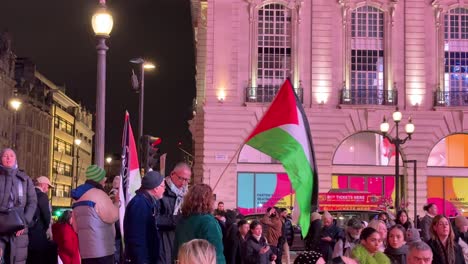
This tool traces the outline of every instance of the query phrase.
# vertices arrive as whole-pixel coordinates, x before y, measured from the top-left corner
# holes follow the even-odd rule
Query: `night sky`
[[[168,159],[171,164],[180,159],[181,152],[177,150],[177,143],[182,142],[183,149],[191,149],[191,138],[187,122],[191,117],[192,101],[195,95],[195,76],[194,47],[189,0],[108,0],[107,4],[114,17],[114,28],[107,42],[109,49],[107,56],[106,153],[120,153],[122,130],[125,109],[129,111],[135,136],[138,135],[138,95],[131,89],[130,80],[132,66],[128,61],[132,58],[141,56],[156,63],[158,67],[156,71],[145,74],[145,113],[144,134],[162,137],[162,152],[168,152]],[[14,0],[2,2],[0,10],[0,29],[9,31],[13,38],[13,51],[20,57],[30,57],[37,66],[37,70],[56,84],[61,85],[66,84],[66,94],[94,112],[96,91],[96,42],[91,25],[91,17],[98,5],[98,0]]]

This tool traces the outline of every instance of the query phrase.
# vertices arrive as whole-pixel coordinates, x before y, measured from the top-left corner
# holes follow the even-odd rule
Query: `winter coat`
[[[254,236],[250,235],[247,239],[245,243],[244,264],[270,264],[271,262],[271,258],[273,254],[270,248],[266,253],[262,254],[259,253],[261,248],[265,247],[263,246],[268,246],[268,244],[265,237],[261,236],[260,240],[257,240]]]
[[[282,232],[285,239],[289,246],[292,246],[293,241],[294,237],[294,230],[291,219],[287,218],[284,219],[283,228],[283,232]]]
[[[244,253],[243,247],[246,240],[242,237],[239,231],[237,231],[237,233],[232,236],[230,236],[225,239],[224,248],[224,254],[226,259],[226,263],[229,264],[241,264],[242,262],[242,257]]]
[[[350,257],[351,253],[355,246],[359,244],[359,239],[354,239],[348,235],[347,233],[346,238],[339,239],[335,244],[334,249],[332,254],[332,258],[340,257],[341,256]]]
[[[171,191],[170,187],[166,187],[163,198],[159,200],[159,215],[157,225],[160,234],[161,240],[161,253],[159,259],[159,263],[164,264],[172,264],[175,257],[172,255],[174,251],[175,229],[176,225],[181,217],[180,215],[174,215],[174,210],[175,204],[177,197],[175,193]],[[167,182],[165,186],[168,186]]]
[[[437,241],[430,239],[427,243],[431,248],[434,254],[433,255],[433,259],[432,263],[435,264],[448,264],[445,258],[444,254],[440,254],[438,251],[437,246]],[[465,261],[462,250],[459,244],[455,242],[454,241],[455,251],[455,263],[453,264],[465,264]]]
[[[307,251],[312,251],[317,250],[321,241],[320,240],[320,232],[322,228],[322,223],[320,219],[315,219],[317,220],[312,221],[308,233],[304,239],[305,241],[305,246]]]
[[[157,264],[160,253],[160,237],[157,229],[156,222],[158,219],[159,203],[145,191],[140,190],[131,200],[127,206],[124,219],[124,234],[126,257],[131,263],[142,264]]]
[[[336,242],[343,238],[344,237],[343,230],[340,228],[335,225],[337,224],[333,224],[329,226],[323,226],[321,232],[320,230],[319,250],[321,254],[322,254],[325,261],[327,261],[331,259]],[[333,240],[329,241],[327,241],[321,239],[326,237],[329,237]]]
[[[52,225],[53,240],[57,243],[58,249],[58,254],[63,263],[64,264],[80,264],[80,256],[79,249],[78,236],[71,225],[66,223],[56,223]]]
[[[424,242],[428,242],[430,239],[430,228],[432,223],[433,217],[429,216],[430,215],[425,215],[420,222],[421,234],[421,238]]]
[[[176,231],[175,233],[174,250],[173,254],[176,255],[181,245],[193,239],[204,239],[211,243],[215,247],[216,251],[217,260],[217,264],[222,264],[227,263],[223,254],[222,234],[219,225],[213,215],[209,214],[199,214],[197,215],[192,215],[188,217],[183,217],[177,225]]]
[[[270,245],[276,247],[278,246],[278,241],[282,234],[282,222],[278,216],[271,217],[267,214],[265,214],[261,220],[261,223],[267,225],[268,227],[265,237]]]
[[[115,252],[115,230],[114,223],[118,220],[119,212],[118,205],[113,203],[112,201],[103,190],[100,184],[88,179],[85,183],[72,191],[72,197],[75,201],[72,206],[74,219],[73,224],[74,230],[78,233],[79,241],[79,248],[82,259],[97,258],[113,255]]]
[[[353,249],[352,254],[352,258],[358,261],[359,264],[391,264],[390,260],[384,253],[380,252],[375,253],[372,257],[369,253],[362,245],[358,245]]]
[[[406,259],[408,252],[408,245],[403,245],[403,246],[397,249],[395,249],[389,246],[386,248],[384,252],[385,254],[390,260],[392,264],[406,264]]]
[[[27,226],[31,225],[32,221],[37,205],[37,196],[31,178],[22,171],[15,169],[6,169],[0,166],[0,193],[4,194],[7,193],[12,193],[14,198],[13,208],[19,212]],[[10,264],[24,264],[27,258],[28,244],[28,228],[26,228],[23,234],[17,237],[13,234],[8,236],[0,236],[0,248],[4,253],[6,248],[10,248]],[[8,177],[12,177],[10,183],[12,183],[11,190],[5,190]],[[3,204],[0,200],[0,207],[9,208],[8,202],[12,200],[8,198],[7,204]]]
[[[34,188],[37,196],[37,207],[33,219],[32,223],[29,229],[29,244],[28,246],[29,250],[38,251],[45,251],[48,245],[47,231],[49,227],[51,219],[51,215],[48,197],[46,193],[42,192],[39,188]]]

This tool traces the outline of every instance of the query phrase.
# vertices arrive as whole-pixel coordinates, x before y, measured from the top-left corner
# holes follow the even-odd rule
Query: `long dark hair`
[[[70,224],[70,220],[72,217],[72,212],[71,210],[67,210],[62,213],[62,214],[59,218],[57,222],[58,223],[66,224]]]
[[[397,224],[393,226],[388,230],[387,241],[387,245],[390,245],[389,241],[390,239],[390,232],[395,229],[401,230],[404,241],[406,241],[406,230],[402,225],[398,224]]]
[[[436,215],[433,220],[430,228],[431,238],[436,244],[436,249],[433,254],[439,254],[444,257],[444,252],[446,252],[446,255],[447,263],[455,263],[456,258],[455,249],[456,245],[455,244],[454,233],[449,219],[442,215]],[[438,235],[435,230],[435,228],[439,223],[442,219],[446,219],[448,223],[449,229],[449,234],[447,238],[446,244],[445,248],[444,246]]]
[[[434,206],[436,204],[434,203],[430,203],[426,205],[423,207],[424,212],[425,211],[428,212],[430,208]]]
[[[412,228],[412,224],[411,223],[410,218],[406,210],[401,210],[397,212],[395,223],[400,225],[404,227],[407,231],[410,228]],[[407,216],[407,221],[405,223],[401,223],[400,218],[400,217],[403,213],[404,214]]]

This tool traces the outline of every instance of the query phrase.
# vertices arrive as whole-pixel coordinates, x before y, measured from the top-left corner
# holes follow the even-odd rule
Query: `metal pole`
[[[98,45],[96,46],[97,52],[97,83],[96,106],[96,125],[95,148],[95,155],[94,160],[96,165],[103,167],[104,165],[104,157],[105,135],[105,108],[106,86],[106,53],[108,49],[106,45],[104,37],[98,37]]]
[[[16,148],[16,134],[17,118],[17,110],[15,110],[13,116],[13,121],[12,138],[12,148],[16,151],[17,151]]]
[[[395,200],[395,207],[397,211],[400,209],[400,187],[399,168],[399,163],[400,149],[399,151],[400,144],[400,140],[398,132],[398,128],[399,128],[398,122],[395,122],[396,126],[395,125],[396,131],[396,136],[394,141],[395,147],[395,187],[396,191]]]
[[[413,163],[413,174],[414,192],[414,220],[416,230],[418,228],[417,213],[417,191],[416,187],[417,181],[417,160],[405,160],[404,163]]]
[[[78,145],[77,149],[76,164],[77,165],[76,168],[76,173],[75,184],[75,188],[79,187],[78,186],[79,174],[79,152],[80,148]]]
[[[142,62],[141,65],[140,82],[139,101],[139,135],[138,140],[141,146],[141,141],[143,134],[143,130],[144,110],[144,62]]]

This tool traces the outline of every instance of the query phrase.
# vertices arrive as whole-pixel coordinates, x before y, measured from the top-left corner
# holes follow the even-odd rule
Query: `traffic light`
[[[145,170],[146,173],[151,167],[152,170],[156,170],[158,169],[159,159],[160,153],[158,145],[161,143],[161,138],[148,135],[144,135],[146,136],[143,136],[142,148],[142,166]]]

